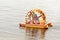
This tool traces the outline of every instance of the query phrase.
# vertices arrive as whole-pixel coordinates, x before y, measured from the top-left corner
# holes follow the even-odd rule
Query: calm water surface
[[[0,40],[60,40],[60,5],[59,7],[60,3],[60,2],[56,0],[52,1],[53,0],[47,1],[49,0],[41,1],[36,1],[32,0],[34,1],[28,0],[30,1],[26,0],[25,1],[23,0],[0,0]],[[53,23],[53,27],[49,27],[48,29],[34,29],[29,31],[29,29],[27,33],[25,29],[23,29],[19,28],[19,23],[24,22],[24,19],[26,14],[25,13],[29,10],[35,8],[42,8],[46,13],[47,18],[47,22],[52,22]],[[56,1],[57,1],[57,2],[56,3]],[[43,3],[44,3],[44,4],[43,5]],[[35,4],[36,4],[36,5],[35,6]],[[57,6],[57,4],[58,4],[58,5]],[[28,5],[30,6],[27,6]],[[34,5],[34,6],[33,7],[33,5]],[[33,30],[34,30],[34,31],[33,32]]]

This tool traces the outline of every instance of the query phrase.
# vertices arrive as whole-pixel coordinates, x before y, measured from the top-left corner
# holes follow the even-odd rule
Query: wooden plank
[[[26,24],[25,27],[28,28],[48,28],[48,25],[36,25],[30,24]]]

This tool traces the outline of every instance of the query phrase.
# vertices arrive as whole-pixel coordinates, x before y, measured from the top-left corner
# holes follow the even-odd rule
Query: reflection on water
[[[41,35],[40,35],[42,40],[43,39],[45,38],[45,34],[47,30],[48,29],[40,29]]]
[[[48,30],[46,29],[37,29],[29,28],[29,29],[26,33],[26,38],[25,36],[26,40],[44,40],[46,31]]]

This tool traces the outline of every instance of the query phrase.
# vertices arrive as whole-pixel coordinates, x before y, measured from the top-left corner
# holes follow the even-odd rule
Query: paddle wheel
[[[32,10],[27,13],[26,18],[26,24],[36,24],[45,23],[46,21],[46,17],[44,13],[39,9],[35,10]]]

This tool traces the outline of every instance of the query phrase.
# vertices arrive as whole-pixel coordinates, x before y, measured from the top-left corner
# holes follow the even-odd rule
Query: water
[[[43,1],[45,0],[37,0],[39,1],[31,0],[0,0],[0,40],[60,40],[60,14],[59,16],[60,12],[60,0],[56,1],[58,0],[52,0],[54,1],[50,0],[49,1],[47,0]],[[39,8],[43,9],[46,13],[47,18],[47,22],[52,22],[53,23],[53,27],[49,27],[48,29],[34,29],[34,32],[33,30],[31,31],[30,29],[30,32],[26,32],[26,30],[24,29],[20,29],[19,27],[19,23],[24,22],[24,19],[27,11],[35,8]],[[32,33],[32,31],[33,31],[33,32]]]

